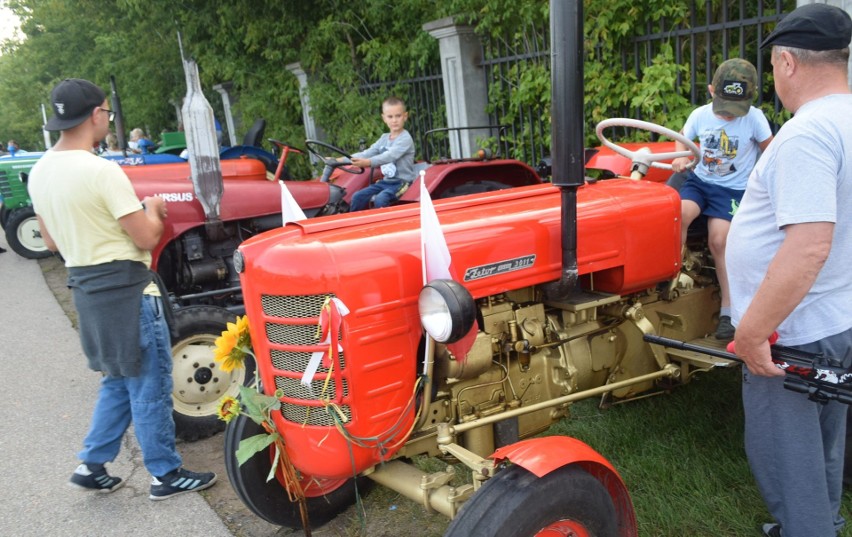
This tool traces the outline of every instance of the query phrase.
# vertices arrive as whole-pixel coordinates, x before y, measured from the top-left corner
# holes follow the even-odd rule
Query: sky
[[[14,36],[19,23],[17,18],[6,6],[6,1],[0,0],[0,41]]]

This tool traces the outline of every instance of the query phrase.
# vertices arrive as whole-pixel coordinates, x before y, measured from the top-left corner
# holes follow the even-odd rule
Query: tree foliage
[[[308,74],[311,111],[330,142],[354,151],[362,138],[369,142],[385,129],[379,117],[381,99],[394,92],[405,96],[407,85],[393,82],[414,77],[439,65],[438,42],[422,30],[422,24],[452,15],[458,23],[469,23],[484,40],[499,39],[532,53],[538,37],[530,28],[548,28],[549,3],[538,0],[363,0],[356,3],[339,0],[255,0],[248,2],[193,0],[9,0],[8,5],[22,19],[23,42],[4,42],[0,48],[0,137],[16,138],[31,150],[41,146],[41,104],[47,104],[50,87],[65,77],[89,78],[106,89],[113,74],[120,90],[127,129],[142,126],[153,136],[178,127],[177,108],[186,91],[177,34],[181,36],[184,54],[197,60],[205,93],[221,120],[221,100],[213,85],[230,81],[238,141],[256,117],[267,119],[266,135],[300,147],[304,138],[299,83],[287,67],[297,61]],[[675,62],[684,52],[682,43],[673,37],[652,50],[632,46],[635,36],[651,32],[665,34],[677,25],[695,24],[691,4],[653,0],[585,0],[585,122],[590,144],[594,124],[608,116],[628,114],[678,129],[694,105],[690,99],[690,65]],[[546,55],[543,60],[516,63],[512,68],[513,88],[491,88],[488,106],[501,122],[515,122],[534,115],[549,123],[550,91],[549,65]],[[732,2],[715,0],[694,7],[715,12],[701,15],[709,20]],[[705,57],[718,62],[723,51],[712,49],[693,70],[704,79]],[[519,133],[549,145],[549,126],[538,131]],[[427,111],[411,109],[412,118],[421,118]],[[759,54],[751,49],[744,57]]]

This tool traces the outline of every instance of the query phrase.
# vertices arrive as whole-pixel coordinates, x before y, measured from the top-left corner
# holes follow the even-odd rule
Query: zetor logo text
[[[192,192],[175,192],[171,193],[159,193],[153,195],[163,198],[167,202],[193,202],[194,197]]]

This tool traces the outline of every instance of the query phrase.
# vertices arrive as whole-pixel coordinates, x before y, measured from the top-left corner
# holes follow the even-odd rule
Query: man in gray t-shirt
[[[852,210],[852,95],[846,81],[852,18],[842,9],[824,4],[808,4],[787,15],[761,45],[771,45],[775,91],[794,116],[780,130],[753,170],[741,203],[730,228],[726,256],[729,276],[736,351],[746,364],[743,374],[746,454],[766,506],[777,522],[763,525],[764,535],[782,537],[833,537],[845,524],[840,512],[847,405],[834,401],[824,404],[809,400],[806,395],[784,389],[784,373],[772,364],[768,339],[776,331],[779,344],[822,354],[839,366],[852,366]]]

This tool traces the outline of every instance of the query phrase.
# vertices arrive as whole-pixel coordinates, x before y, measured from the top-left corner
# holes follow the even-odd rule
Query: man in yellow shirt
[[[172,357],[165,307],[150,270],[151,254],[162,236],[167,210],[162,197],[148,197],[140,202],[127,176],[116,163],[93,155],[91,146],[106,136],[114,115],[102,89],[83,79],[67,79],[59,83],[50,94],[54,116],[46,123],[46,130],[61,131],[59,141],[31,169],[28,187],[45,243],[50,250],[60,252],[64,258],[78,316],[81,343],[91,369],[102,372],[103,377],[90,428],[78,455],[81,463],[71,477],[70,484],[83,490],[106,493],[119,489],[125,482],[108,474],[104,465],[117,457],[123,437],[132,421],[147,470],[153,475],[149,499],[160,500],[213,486],[217,474],[189,472],[181,467],[182,460],[176,449],[172,399]]]

